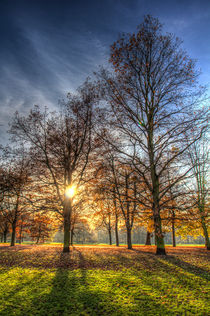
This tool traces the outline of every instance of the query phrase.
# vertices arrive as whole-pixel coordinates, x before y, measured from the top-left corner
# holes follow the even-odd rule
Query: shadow
[[[58,268],[53,279],[52,278],[51,288],[50,292],[46,295],[39,297],[33,301],[33,304],[36,308],[36,315],[51,316],[74,315],[107,315],[104,311],[109,305],[108,301],[105,306],[102,304],[103,300],[103,291],[94,289],[91,284],[91,279],[89,275],[87,278],[87,270],[83,267],[85,267],[85,261],[83,256],[81,252],[74,248],[78,256],[79,260],[79,269],[73,271],[66,268]],[[65,254],[61,253],[60,257],[60,261],[71,262],[71,254]],[[66,256],[69,256],[69,260],[67,260]]]
[[[146,246],[147,248],[147,250],[141,250],[144,249],[143,247],[140,249],[133,248],[129,251],[134,252],[138,254],[144,254],[149,255],[156,256],[155,252],[156,250],[154,247],[150,246]]]
[[[173,264],[185,271],[193,274],[196,276],[200,277],[208,281],[210,281],[210,272],[207,270],[203,268],[199,267],[187,262],[182,260],[177,257],[173,256],[169,256],[166,258],[161,258],[163,263],[164,261],[164,260]]]
[[[33,305],[36,306],[36,315],[46,316],[89,315],[93,316],[110,315],[147,315],[151,309],[161,311],[161,315],[169,315],[170,313],[168,309],[149,295],[144,293],[144,298],[139,292],[139,298],[134,299],[128,287],[134,287],[125,273],[121,271],[118,272],[119,277],[114,276],[110,277],[110,271],[102,271],[101,269],[87,270],[88,263],[80,250],[74,247],[73,250],[76,254],[78,258],[78,269],[73,271],[68,269],[64,269],[58,268],[52,281],[51,291],[46,296],[40,297],[33,301]],[[126,287],[125,300],[128,299],[128,305],[124,305],[124,301],[120,301],[123,299],[125,282],[129,283]],[[67,254],[61,254],[61,261],[62,257]],[[119,297],[119,290],[120,292],[122,296]],[[117,283],[120,287],[115,287]]]
[[[196,282],[195,278],[189,276],[185,271],[193,273],[201,278],[208,270],[197,267],[174,256],[157,256],[153,253],[136,249],[125,251],[114,251],[92,252],[88,258],[88,252],[74,246],[72,251],[68,254],[56,251],[56,264],[53,269],[18,269],[16,283],[10,285],[9,290],[3,296],[7,305],[0,310],[0,315],[14,315],[13,310],[15,305],[15,315],[65,316],[74,315],[159,315],[184,315],[185,310],[197,313],[196,304],[200,289]],[[203,297],[200,302],[207,304],[207,299]],[[166,306],[164,301],[166,296],[170,297]],[[8,275],[8,284],[12,278]],[[188,292],[191,300],[188,304]],[[184,302],[182,305],[182,295],[184,295]],[[169,304],[179,304],[179,306],[173,306]],[[93,260],[98,261],[94,266]],[[120,265],[119,270],[115,268]],[[12,272],[13,268],[7,270]],[[54,251],[51,256],[55,256]]]
[[[12,282],[14,283],[9,285],[12,286],[8,292],[5,292],[4,297],[5,300],[9,300],[12,297],[16,295],[23,290],[28,287],[29,289],[32,282],[38,283],[40,280],[40,279],[44,274],[44,272],[43,271],[39,271],[35,276],[30,276],[27,278],[24,277],[26,276],[20,273],[18,277],[18,275],[16,275],[16,282]],[[14,269],[16,268],[13,267],[9,268],[0,270],[0,274],[6,274],[10,273],[12,274]],[[0,315],[2,315],[1,312]],[[8,313],[7,315],[9,315]]]
[[[82,256],[82,252],[78,249],[74,247],[71,247],[74,249],[72,250],[77,252],[79,261],[78,268],[82,269],[82,270],[84,274],[85,277],[85,273],[84,269],[86,266],[86,261],[83,255]]]
[[[8,250],[10,251],[14,251],[16,252],[21,251],[26,249],[30,249],[34,246],[32,245],[26,245],[28,246],[24,245],[16,245],[14,246],[6,245],[4,246],[0,246],[0,251]]]

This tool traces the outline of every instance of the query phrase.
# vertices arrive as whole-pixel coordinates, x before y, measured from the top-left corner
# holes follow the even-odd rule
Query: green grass
[[[178,315],[187,312],[196,315],[207,315],[207,297],[205,298],[205,288],[207,285],[205,281],[186,272],[177,272],[175,277],[173,274],[168,280],[168,272],[152,273],[130,269],[121,271],[81,270],[76,270],[72,271],[66,270],[49,271],[32,269],[26,269],[16,267],[8,270],[1,270],[1,301],[0,315],[105,315],[109,314],[116,315],[151,315]]]
[[[82,260],[83,266],[87,261],[91,268],[63,269],[57,267],[48,269],[18,266],[10,262],[10,268],[3,264],[0,268],[0,315],[4,316],[17,315],[23,316],[38,315],[92,315],[193,315],[208,315],[210,311],[208,304],[208,284],[209,278],[208,269],[207,252],[186,254],[170,255],[166,257],[156,256],[151,253],[135,252],[130,252],[125,249],[113,253],[107,249],[103,250],[83,250],[79,249],[74,252],[78,254],[78,260]],[[12,252],[13,256],[22,254],[26,260],[27,248],[16,252]],[[90,266],[94,260],[98,265],[95,269]],[[63,260],[68,261],[69,255],[64,255]],[[5,251],[4,256],[9,256],[10,251]],[[113,261],[118,268],[113,268]],[[39,257],[39,261],[44,259]],[[101,268],[97,267],[102,264]]]

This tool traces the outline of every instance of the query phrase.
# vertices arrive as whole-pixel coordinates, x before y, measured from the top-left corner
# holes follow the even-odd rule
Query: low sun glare
[[[75,195],[76,191],[76,187],[73,185],[68,187],[67,188],[65,192],[65,195],[70,198],[71,198]]]

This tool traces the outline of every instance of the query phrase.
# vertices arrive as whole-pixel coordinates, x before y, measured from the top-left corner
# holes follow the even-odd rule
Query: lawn
[[[59,245],[51,246],[45,246],[27,245],[12,247],[0,245],[0,315],[47,315],[186,315],[208,315],[210,311],[208,305],[209,293],[208,282],[210,278],[208,261],[209,253],[202,247],[179,247],[175,248],[167,247],[168,256],[155,256],[153,247],[136,246],[133,250],[128,250],[124,247],[116,247],[78,246],[73,248],[70,254],[62,254],[62,249]]]

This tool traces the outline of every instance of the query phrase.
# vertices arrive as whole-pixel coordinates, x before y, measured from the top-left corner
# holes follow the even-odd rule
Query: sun
[[[72,198],[76,193],[76,186],[72,185],[72,186],[67,187],[65,193],[66,196],[70,198]]]

